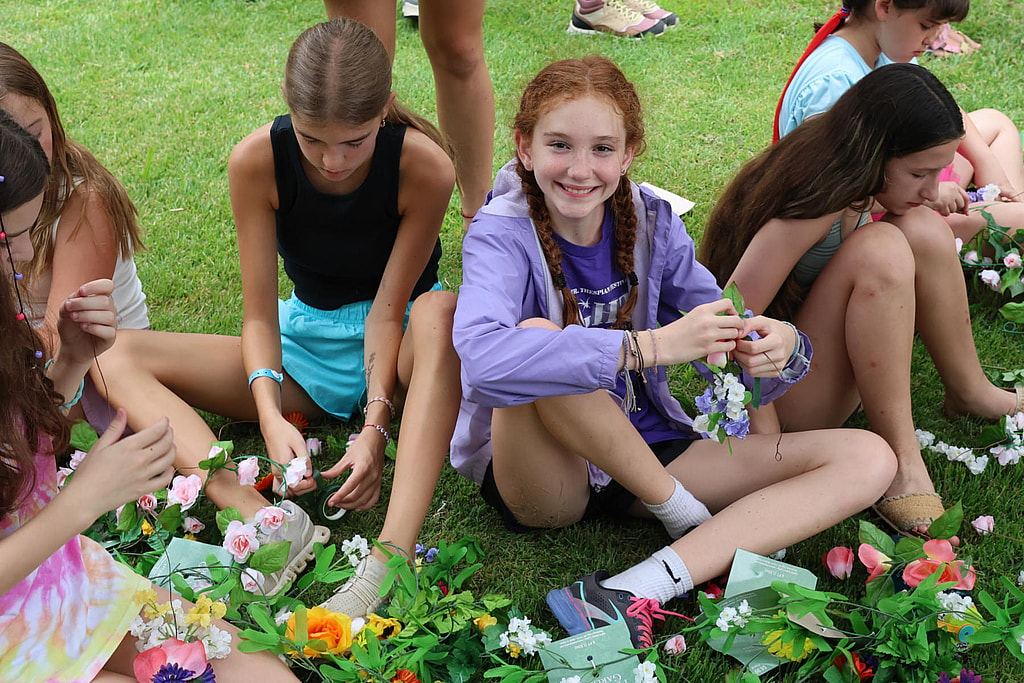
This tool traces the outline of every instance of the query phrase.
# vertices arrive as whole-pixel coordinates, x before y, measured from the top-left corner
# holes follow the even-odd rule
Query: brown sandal
[[[927,538],[927,536],[914,531],[916,527],[930,524],[945,512],[940,496],[933,492],[918,492],[898,495],[882,499],[871,507],[894,531],[900,534]]]
[[[980,44],[970,38],[960,31],[952,28],[950,24],[946,23],[942,27],[936,37],[928,48],[928,52],[937,56],[944,57],[961,54],[966,55],[980,48]]]

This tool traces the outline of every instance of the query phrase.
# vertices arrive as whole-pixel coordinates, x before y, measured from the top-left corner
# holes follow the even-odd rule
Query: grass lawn
[[[139,207],[148,250],[137,257],[155,329],[238,335],[241,325],[241,284],[227,188],[226,160],[234,143],[285,109],[278,87],[288,46],[303,29],[325,17],[319,0],[0,0],[0,39],[22,51],[48,80],[69,133],[87,146],[120,178]],[[549,60],[598,52],[614,59],[637,85],[646,109],[648,151],[636,164],[632,177],[666,187],[697,202],[685,221],[696,240],[721,189],[739,165],[769,143],[775,98],[811,34],[813,22],[825,20],[836,8],[837,0],[665,0],[665,6],[681,15],[681,25],[659,38],[640,42],[566,35],[571,0],[491,0],[486,15],[486,48],[497,99],[495,169],[511,156],[510,121],[522,87]],[[665,544],[664,532],[655,523],[595,521],[560,531],[524,536],[509,535],[479,498],[474,485],[448,470],[443,476],[422,536],[423,543],[469,535],[479,538],[489,558],[476,588],[511,594],[537,623],[561,633],[543,603],[544,592],[600,567],[620,571]],[[976,0],[963,30],[984,45],[979,53],[963,59],[925,60],[968,111],[992,105],[1024,125],[1024,62],[1021,48],[1024,4],[1010,0]],[[991,463],[985,473],[974,477],[962,465],[934,458],[930,464],[937,488],[948,502],[963,501],[966,519],[991,513],[1001,537],[962,532],[964,554],[974,556],[984,587],[1024,569],[1020,541],[1024,526],[1018,497],[1024,470]],[[915,423],[951,444],[976,445],[981,422],[942,416],[942,385],[922,345],[916,344],[913,369]],[[399,20],[395,86],[404,103],[432,118],[435,114],[430,69],[413,23]],[[1004,333],[987,294],[972,286],[975,335],[982,362],[992,368],[1021,368],[1024,337]],[[835,545],[856,546],[856,520],[851,520],[789,549],[787,560],[821,573],[821,554]],[[996,647],[968,652],[964,662],[990,680],[1024,680],[1024,668]],[[733,661],[697,646],[685,655],[677,681],[721,681]],[[459,285],[461,221],[453,201],[443,229],[442,283],[453,289]],[[356,533],[374,537],[383,520],[383,504],[371,512],[348,515],[335,531],[335,541]],[[263,452],[258,430],[252,425],[226,425],[222,436],[235,439],[242,452]],[[858,596],[862,573],[845,584],[825,577],[820,586]],[[311,435],[343,435],[358,425],[333,424],[313,428]],[[681,374],[675,385],[686,401],[697,391]],[[683,601],[676,609],[693,614],[696,604]],[[291,286],[282,276],[281,294],[286,296]],[[773,680],[796,680],[784,671]]]

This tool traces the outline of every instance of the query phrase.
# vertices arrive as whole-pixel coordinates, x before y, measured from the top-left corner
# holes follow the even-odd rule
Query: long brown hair
[[[606,58],[594,55],[579,59],[568,59],[549,64],[526,86],[513,125],[514,130],[525,140],[531,140],[538,120],[543,115],[563,103],[590,95],[602,97],[608,100],[622,118],[626,130],[625,146],[635,148],[635,156],[644,150],[644,127],[639,99],[633,86],[617,66]],[[532,171],[526,169],[520,160],[516,166],[548,268],[563,300],[563,326],[581,323],[577,301],[563,276],[561,251],[553,236],[550,215],[541,190]],[[636,283],[633,262],[637,220],[631,185],[627,174],[623,174],[610,200],[614,228],[615,256],[616,268],[629,280],[629,293],[624,304],[619,310],[614,328],[630,327],[631,314],[637,299]]]
[[[44,437],[50,437],[56,449],[65,450],[69,436],[68,423],[57,407],[63,400],[42,372],[43,362],[35,354],[44,347],[42,341],[26,321],[17,317],[20,312],[13,274],[0,275],[0,411],[0,518],[16,508],[24,496],[34,485],[34,454]],[[43,192],[49,172],[46,156],[35,137],[20,127],[4,112],[0,110],[0,205],[0,215],[19,207]],[[0,250],[0,271],[7,272],[14,266],[5,240]]]
[[[710,215],[699,250],[699,258],[723,285],[729,280],[745,249],[758,231],[771,219],[814,219],[849,208],[866,209],[872,197],[884,188],[886,164],[891,160],[959,139],[964,133],[962,114],[949,92],[928,70],[913,64],[893,64],[874,70],[849,89],[827,113],[810,119],[746,164],[729,184]],[[765,312],[780,319],[791,319],[805,297],[791,274]]]
[[[142,248],[137,210],[120,182],[84,147],[67,136],[60,119],[54,99],[41,75],[19,52],[7,44],[0,41],[0,108],[5,97],[12,93],[32,99],[42,106],[48,118],[52,134],[52,172],[44,194],[43,208],[31,236],[36,255],[33,260],[33,274],[39,274],[51,264],[54,252],[53,227],[63,212],[67,201],[75,189],[76,179],[82,179],[81,188],[96,194],[110,218],[121,258],[128,258],[137,250]],[[86,219],[84,213],[72,228],[72,234],[78,231]]]
[[[309,121],[325,124],[333,123],[364,124],[381,114],[387,103],[392,87],[391,61],[383,45],[371,29],[352,19],[338,18],[309,27],[293,42],[286,60],[283,91],[289,111]],[[387,122],[408,125],[427,135],[451,157],[452,150],[444,135],[430,122],[401,105],[396,99],[392,102],[386,117]]]
[[[938,22],[959,22],[966,18],[970,8],[970,0],[892,0],[893,7],[901,11],[914,10],[927,7],[931,9],[933,18]],[[856,16],[867,12],[877,0],[843,0],[843,6],[849,9],[851,16]]]

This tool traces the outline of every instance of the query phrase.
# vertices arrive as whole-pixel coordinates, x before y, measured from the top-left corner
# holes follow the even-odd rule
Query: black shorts
[[[592,488],[586,509],[582,518],[583,520],[602,515],[625,516],[637,497],[613,479],[608,485],[598,491]],[[480,491],[483,499],[501,515],[504,526],[510,531],[517,533],[525,533],[539,529],[520,523],[501,497],[495,481],[491,462],[487,465]],[[649,446],[663,466],[667,466],[683,453],[694,440],[679,438],[650,444]]]

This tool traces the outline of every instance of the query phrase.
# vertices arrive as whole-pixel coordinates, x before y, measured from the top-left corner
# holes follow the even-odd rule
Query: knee
[[[849,451],[850,465],[855,469],[864,497],[868,505],[879,498],[890,485],[897,472],[898,464],[896,456],[889,444],[877,434],[864,430],[849,430]]]
[[[433,70],[437,73],[442,73],[459,80],[466,80],[480,69],[485,67],[485,60],[481,36],[473,33],[466,34],[461,33],[457,35],[447,35],[432,37],[423,36],[423,43]]]
[[[862,227],[855,232],[840,251],[847,250],[854,280],[861,283],[870,282],[874,286],[885,287],[899,285],[912,284],[915,276],[915,256],[907,238],[901,229],[889,222],[877,222]]]
[[[945,219],[932,210],[922,206],[912,210],[900,218],[899,228],[904,235],[916,261],[920,264],[933,263],[937,260],[949,260],[956,254],[955,239],[952,229]]]
[[[410,325],[414,325],[417,330],[438,330],[446,333],[450,339],[457,297],[454,292],[439,290],[433,290],[421,294],[414,302],[409,315]]]
[[[554,330],[559,330],[563,329],[555,323],[545,318],[532,318],[521,321],[518,325],[518,327],[527,328],[536,328]]]

